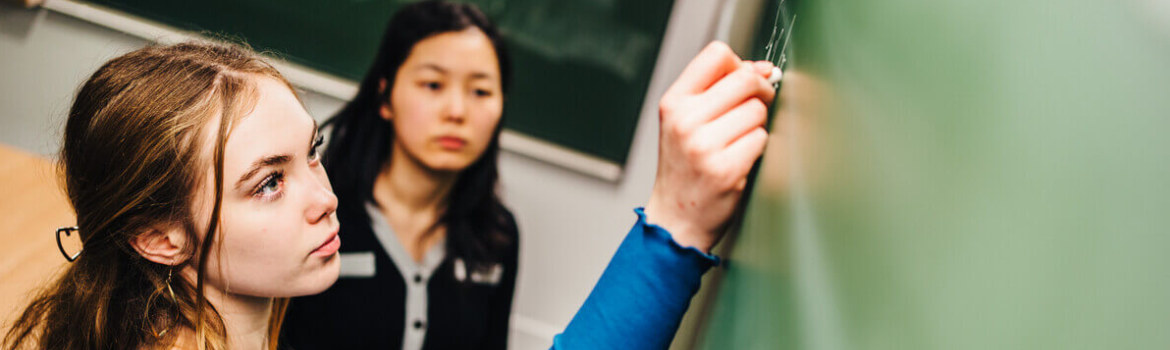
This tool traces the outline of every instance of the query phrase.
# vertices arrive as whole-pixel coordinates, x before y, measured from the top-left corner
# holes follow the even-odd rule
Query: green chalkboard
[[[740,229],[718,249],[728,263],[710,276],[692,310],[703,314],[679,335],[696,349],[1170,349],[1170,253],[1170,145],[1166,134],[1170,129],[1170,68],[1170,16],[1156,0],[1131,2],[1019,0],[806,0],[791,9],[796,19],[772,135]]]
[[[669,0],[614,1],[610,0],[474,0],[501,28],[513,59],[513,81],[505,114],[506,128],[621,165],[625,162],[673,2]],[[301,64],[348,79],[360,80],[370,65],[385,25],[395,10],[412,0],[348,0],[330,1],[308,0],[217,0],[195,1],[121,0],[89,0],[95,3],[188,30],[211,32],[243,39],[258,49],[269,51]]]

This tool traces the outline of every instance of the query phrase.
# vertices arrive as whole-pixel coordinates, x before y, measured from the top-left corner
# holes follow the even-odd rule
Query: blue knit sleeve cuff
[[[638,219],[620,245],[591,293],[563,333],[555,337],[552,348],[557,350],[606,349],[651,350],[668,348],[693,297],[700,288],[703,274],[721,262],[719,258],[691,247],[683,247],[674,240],[669,232],[660,226],[648,223],[642,208],[636,208]]]
[[[688,257],[692,256],[705,262],[712,266],[718,266],[721,262],[720,258],[714,255],[705,253],[694,247],[682,247],[665,228],[647,221],[644,207],[638,207],[633,210],[638,215],[638,222],[634,225],[642,227],[642,231],[646,233],[649,238],[654,240],[667,242],[670,248],[675,251],[681,256]]]

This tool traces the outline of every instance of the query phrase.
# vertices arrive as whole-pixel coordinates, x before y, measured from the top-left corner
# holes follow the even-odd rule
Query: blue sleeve
[[[701,277],[708,269],[719,264],[719,259],[693,248],[684,248],[674,241],[669,232],[659,226],[646,223],[643,208],[637,208],[638,220],[622,243],[589,296],[563,333],[554,338],[552,349],[561,350],[594,349],[622,349],[639,350],[668,348],[692,297],[700,287]]]

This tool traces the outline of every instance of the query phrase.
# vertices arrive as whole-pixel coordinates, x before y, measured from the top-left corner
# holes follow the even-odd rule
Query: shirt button
[[[421,329],[424,327],[424,323],[420,320],[416,320],[413,324],[413,327],[416,329]]]
[[[414,282],[417,283],[421,283],[423,279],[421,275],[417,274],[414,277]]]

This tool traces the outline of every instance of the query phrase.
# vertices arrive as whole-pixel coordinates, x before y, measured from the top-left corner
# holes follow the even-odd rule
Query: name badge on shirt
[[[363,278],[374,277],[376,272],[375,267],[375,256],[373,252],[354,252],[350,253],[339,253],[340,263],[340,277]]]
[[[502,276],[503,268],[502,264],[494,264],[490,269],[471,271],[469,276],[465,262],[458,257],[454,262],[454,271],[455,279],[460,282],[466,282],[470,276],[470,281],[477,284],[498,285]]]

